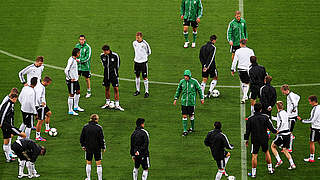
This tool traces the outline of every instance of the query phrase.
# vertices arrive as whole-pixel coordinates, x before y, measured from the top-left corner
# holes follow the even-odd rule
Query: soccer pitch
[[[231,152],[231,157],[226,168],[228,173],[241,180],[247,169],[251,171],[251,161],[250,148],[245,149],[246,157],[241,156],[241,124],[240,89],[233,86],[239,86],[239,77],[230,75],[231,59],[230,48],[226,39],[226,32],[228,24],[234,16],[234,12],[239,9],[239,0],[202,1],[204,9],[198,32],[197,48],[183,49],[182,23],[180,19],[180,0],[163,0],[153,1],[143,0],[131,1],[127,0],[57,1],[26,0],[24,1],[2,1],[0,8],[0,32],[1,36],[0,47],[0,97],[7,95],[12,87],[22,88],[18,76],[19,71],[30,64],[22,59],[34,60],[36,56],[44,55],[46,64],[64,68],[80,34],[85,34],[92,49],[92,73],[102,75],[103,70],[99,57],[102,45],[107,44],[120,56],[120,104],[126,111],[105,110],[100,108],[105,102],[102,77],[92,76],[92,98],[85,99],[85,85],[84,78],[80,77],[81,93],[80,106],[86,110],[77,117],[67,115],[67,91],[64,72],[60,69],[46,66],[42,76],[52,76],[53,82],[46,90],[46,97],[48,105],[52,111],[51,126],[57,128],[59,133],[55,138],[42,134],[48,141],[38,143],[47,147],[47,155],[37,159],[36,168],[40,175],[39,179],[47,180],[66,179],[85,179],[85,164],[84,153],[81,149],[79,139],[83,125],[87,123],[91,114],[96,113],[100,116],[99,124],[103,126],[107,149],[102,161],[104,179],[121,180],[132,179],[133,163],[130,156],[130,135],[135,127],[135,121],[139,116],[146,119],[145,129],[150,133],[150,166],[148,179],[167,180],[193,179],[197,180],[214,179],[217,170],[217,166],[203,140],[215,121],[221,121],[223,131],[235,147]],[[276,86],[278,99],[285,102],[286,97],[280,93],[279,84],[298,85],[291,87],[292,91],[300,95],[299,114],[304,119],[310,116],[311,107],[306,99],[311,93],[320,97],[320,69],[318,45],[320,29],[319,12],[320,2],[315,0],[304,1],[294,0],[290,1],[282,0],[277,1],[265,0],[253,1],[243,0],[244,16],[247,22],[249,39],[248,46],[254,50],[260,64],[264,65],[267,71],[273,78],[272,85]],[[212,34],[217,34],[216,64],[219,72],[218,89],[221,94],[219,98],[206,100],[204,106],[197,101],[195,120],[196,133],[181,138],[182,128],[180,105],[173,106],[173,97],[179,80],[183,78],[183,70],[190,69],[194,78],[201,82],[201,66],[198,56],[200,47],[207,42]],[[258,161],[257,179],[319,179],[320,160],[311,164],[303,162],[303,158],[309,157],[309,125],[298,122],[295,127],[295,138],[293,156],[297,169],[293,171],[286,170],[289,164],[283,154],[279,155],[285,163],[269,176],[263,154],[260,150]],[[149,85],[150,97],[146,100],[142,95],[134,97],[135,83],[126,79],[134,79],[133,66],[134,51],[131,45],[137,31],[142,31],[152,50],[149,62],[149,81],[170,83],[169,84],[153,83]],[[17,179],[18,162],[6,163],[2,150],[0,150],[0,179],[6,180]],[[19,127],[22,120],[19,102],[15,107],[15,126]],[[95,166],[92,166],[92,179],[97,179]],[[248,102],[245,107],[247,117],[251,109]],[[316,145],[316,159],[319,155],[320,145]],[[246,161],[247,167],[241,167],[241,162]],[[31,138],[35,137],[36,132],[32,131]],[[277,162],[272,154],[273,165]],[[189,38],[192,38],[191,32],[189,28]],[[4,142],[0,134],[0,143]],[[140,178],[142,170],[138,171]]]

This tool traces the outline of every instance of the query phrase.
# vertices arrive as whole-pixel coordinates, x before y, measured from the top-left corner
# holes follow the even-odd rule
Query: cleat
[[[182,136],[187,136],[188,134],[188,132],[184,132],[183,131]]]
[[[74,108],[74,111],[85,112],[83,111],[85,110],[80,107],[76,107],[78,108]]]
[[[243,104],[245,104],[245,99],[243,98],[240,103]]]
[[[39,138],[35,138],[35,140],[40,141],[46,141],[46,139],[45,139],[40,136]]]
[[[25,174],[20,174],[22,175],[18,175],[19,180],[20,179],[24,177],[27,177],[29,175]]]
[[[11,153],[8,155],[12,158],[17,158],[17,155],[16,155],[12,153]]]
[[[246,102],[248,100],[248,96],[245,96],[247,97],[243,98]]]
[[[132,95],[137,96],[141,93],[138,91],[137,91]]]
[[[184,48],[188,48],[189,44],[189,42],[185,42],[184,44]]]
[[[292,165],[287,169],[290,170],[296,169],[296,165],[294,164]]]
[[[268,171],[269,174],[274,174],[274,169],[270,170],[272,171]]]
[[[283,161],[281,159],[280,161],[276,163],[275,168],[276,168],[283,164]]]
[[[229,176],[226,172],[225,170],[222,174],[226,176],[227,178]]]
[[[91,97],[91,93],[87,93],[85,97],[87,98]]]
[[[149,97],[149,93],[147,91],[144,96],[144,98],[148,98]]]
[[[47,129],[49,130],[45,130],[45,133],[50,133],[48,132],[52,129]]]
[[[188,131],[188,133],[195,132],[192,128],[190,128],[186,131]]]
[[[194,41],[191,46],[193,48],[197,47],[196,46],[196,43]]]
[[[31,130],[36,130],[36,127],[32,127]]]
[[[78,116],[78,113],[77,113],[73,111],[67,113],[70,115]]]
[[[40,174],[33,174],[32,177],[38,178],[39,176],[40,178]]]
[[[121,106],[117,106],[116,105],[115,110],[119,110],[123,112],[124,110]]]
[[[320,160],[320,156],[316,159]]]
[[[303,160],[306,162],[315,162],[315,160],[310,160],[312,159],[308,158]]]
[[[249,172],[248,175],[248,176],[252,178],[256,178],[256,175],[253,175],[253,174]]]
[[[8,159],[6,161],[7,163],[14,162],[16,160],[13,158]]]
[[[105,109],[109,107],[109,104],[106,104],[100,107],[103,109]]]

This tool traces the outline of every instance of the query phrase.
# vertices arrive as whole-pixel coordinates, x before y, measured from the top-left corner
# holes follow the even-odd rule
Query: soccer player
[[[91,72],[91,48],[87,42],[86,41],[85,35],[80,35],[79,38],[79,43],[76,44],[75,48],[81,49],[80,50],[80,55],[78,65],[78,73],[80,77],[81,75],[85,77],[87,88],[87,93],[85,97],[88,98],[91,96],[91,88],[90,84]]]
[[[260,147],[262,148],[262,150],[265,154],[265,156],[269,173],[272,174],[274,173],[274,169],[272,167],[272,163],[270,154],[268,148],[268,142],[269,138],[267,133],[267,129],[271,130],[272,133],[277,133],[277,130],[275,130],[269,118],[269,117],[264,114],[261,113],[262,109],[262,104],[257,102],[254,106],[254,111],[255,109],[254,115],[249,117],[246,124],[246,132],[244,135],[244,140],[246,140],[246,145],[248,148],[248,142],[250,134],[251,134],[251,140],[252,148],[251,146],[252,160],[252,172],[247,175],[254,178],[256,177],[257,160]]]
[[[202,65],[202,82],[201,84],[202,94],[204,94],[206,83],[208,79],[209,76],[209,74],[212,79],[212,82],[211,80],[209,91],[206,97],[208,97],[209,98],[217,83],[218,78],[218,74],[215,61],[216,48],[214,44],[215,44],[217,38],[216,35],[212,35],[211,37],[210,35],[210,41],[206,44],[201,47],[199,57],[200,61]]]
[[[228,139],[226,135],[222,133],[221,126],[222,128],[221,122],[216,121],[214,124],[215,129],[209,132],[206,137],[204,141],[204,144],[209,147],[210,147],[213,158],[215,159],[218,167],[218,171],[216,175],[215,180],[220,180],[223,174],[227,176],[228,176],[226,173],[225,168],[230,157],[230,152],[225,151],[225,148],[229,149],[233,149],[234,148],[232,144],[230,144]]]
[[[173,104],[176,105],[177,100],[181,93],[181,101],[182,117],[183,131],[182,136],[187,136],[189,131],[189,133],[190,133],[195,131],[194,120],[195,119],[194,114],[195,107],[196,103],[196,99],[197,91],[200,96],[201,102],[201,104],[204,104],[204,96],[202,92],[201,88],[197,80],[193,78],[192,78],[190,70],[185,70],[184,73],[184,79],[180,80],[179,84],[177,88],[176,93],[174,97],[174,101]],[[187,129],[188,124],[187,117],[189,116],[191,123],[191,128]]]
[[[25,132],[27,138],[30,138],[31,128],[33,124],[34,118],[37,114],[36,105],[36,93],[34,89],[35,86],[37,85],[38,79],[37,77],[32,77],[30,81],[30,85],[26,86],[23,87],[20,94],[18,99],[21,105],[21,109],[23,121],[19,128],[21,132],[22,131]]]
[[[111,83],[114,89],[115,107],[116,110],[124,111],[124,110],[119,104],[119,75],[118,71],[120,66],[120,58],[116,52],[111,51],[109,46],[105,44],[102,48],[103,53],[101,53],[100,58],[102,62],[102,64],[104,68],[104,76],[103,85],[105,86],[105,90],[106,104],[101,107],[102,109],[109,107],[110,101],[110,83]]]
[[[256,102],[256,98],[259,97],[260,99],[260,89],[264,84],[264,80],[267,74],[265,68],[257,63],[257,59],[256,56],[251,56],[250,59],[251,65],[249,70],[250,84],[250,93],[249,97],[251,102],[251,115],[253,115],[254,111],[254,105]]]
[[[38,156],[40,155],[44,156],[46,153],[46,148],[43,146],[41,146],[36,143],[32,140],[28,139],[19,139],[21,140],[16,140],[12,145],[12,149],[17,155],[19,159],[19,171],[18,177],[19,179],[28,176],[29,179],[35,177],[37,177],[36,178],[40,176],[37,172],[35,168],[35,162]],[[28,171],[28,175],[24,174],[24,168],[26,164]]]
[[[241,83],[241,88],[243,93],[243,97],[241,101],[242,104],[244,104],[247,99],[248,101],[248,96],[247,96],[249,88],[250,77],[248,72],[251,64],[250,59],[251,56],[254,56],[254,51],[246,46],[246,42],[248,42],[244,39],[241,39],[240,42],[240,46],[241,48],[236,51],[235,54],[234,58],[232,62],[231,71],[231,75],[234,76],[234,72],[236,71],[236,64],[238,70]]]
[[[302,120],[302,123],[311,123],[311,126],[310,131],[311,129],[310,136],[310,143],[309,141],[310,147],[310,157],[303,160],[306,162],[316,162],[314,161],[315,147],[315,142],[318,142],[320,145],[320,106],[318,103],[318,101],[317,96],[315,96],[313,95],[308,97],[309,104],[313,107],[311,111],[311,114],[310,119],[308,119]],[[317,158],[320,160],[320,157]],[[299,120],[301,120],[300,118]]]
[[[243,39],[248,40],[247,28],[246,21],[242,18],[241,17],[241,13],[240,11],[236,11],[235,14],[235,18],[229,23],[227,31],[227,39],[230,45],[231,46],[230,51],[232,54],[232,61],[234,58],[236,50],[240,48],[240,40]]]
[[[293,135],[293,131],[295,124],[296,121],[298,116],[298,105],[300,98],[300,96],[292,92],[287,84],[283,84],[285,85],[282,85],[281,90],[282,93],[287,96],[287,113],[288,113],[291,136],[290,146],[288,150],[290,152],[292,152],[292,149],[293,139],[295,139],[295,136]]]
[[[150,167],[149,156],[149,133],[144,129],[145,125],[145,120],[142,118],[138,118],[136,121],[136,127],[134,131],[131,136],[131,143],[130,154],[135,165],[134,164],[133,175],[133,180],[137,180],[138,176],[138,170],[140,166],[141,165],[143,169],[142,178],[142,180],[147,180],[148,172],[148,168]]]
[[[262,105],[262,113],[267,114],[271,120],[271,115],[272,109],[276,102],[277,98],[277,96],[275,88],[272,86],[270,84],[272,80],[272,77],[268,75],[265,78],[264,83],[265,81],[265,85],[261,87],[260,92],[260,101]]]
[[[80,55],[80,49],[76,48],[74,48],[72,52],[72,56],[68,59],[68,62],[66,67],[64,71],[66,76],[66,82],[68,89],[69,93],[68,102],[68,110],[69,108],[68,114],[77,116],[79,114],[75,111],[83,112],[85,110],[79,107],[80,91],[80,86],[78,80],[79,76],[78,75],[78,69],[77,64],[78,60],[77,59]]]
[[[106,148],[103,131],[102,127],[98,124],[99,118],[100,117],[96,114],[91,114],[89,123],[84,126],[80,137],[80,143],[82,147],[82,148],[86,153],[85,152],[86,162],[86,172],[87,176],[86,180],[91,180],[91,167],[93,156],[94,156],[97,167],[97,170],[98,180],[102,180],[102,164],[101,166],[102,155],[106,150]]]
[[[193,37],[192,48],[195,48],[196,44],[197,31],[198,25],[202,16],[203,11],[203,7],[201,1],[202,0],[183,0],[181,1],[181,5],[180,12],[181,20],[183,20],[183,32],[185,40],[184,47],[184,48],[188,48],[189,44],[188,35],[188,29],[190,25],[192,26],[193,30]]]
[[[9,95],[9,99],[5,100],[5,101],[0,108],[0,126],[2,130],[3,136],[3,143],[4,141],[3,147],[4,155],[5,153],[6,162],[11,162],[15,160],[13,157],[10,157],[10,154],[12,154],[11,145],[11,140],[13,135],[17,135],[22,137],[22,139],[26,137],[25,133],[21,132],[18,128],[14,127],[14,105],[17,100],[18,96],[18,94],[13,93]]]
[[[272,118],[272,119],[277,121],[277,130],[278,132],[276,136],[271,145],[271,149],[273,153],[277,160],[277,164],[275,166],[276,168],[280,166],[283,162],[280,157],[277,150],[277,146],[281,148],[282,148],[283,152],[289,161],[290,165],[289,170],[296,169],[296,165],[294,164],[293,159],[288,151],[288,149],[290,146],[290,137],[289,120],[287,112],[283,109],[283,102],[279,100],[276,104],[278,112],[276,118]]]
[[[136,83],[136,91],[134,94],[134,96],[136,96],[140,94],[140,73],[141,73],[144,80],[145,93],[144,98],[148,98],[149,96],[149,91],[148,72],[148,57],[151,53],[151,50],[149,44],[143,39],[143,35],[141,32],[137,32],[136,35],[136,39],[137,40],[133,41],[133,47],[135,52],[134,65],[134,70],[136,77],[135,81]]]
[[[43,63],[44,59],[44,57],[42,56],[38,56],[35,61],[35,63],[28,66],[19,72],[19,78],[22,84],[24,84],[26,86],[30,85],[31,81],[30,83],[32,77],[36,77],[38,78],[38,82],[40,82],[42,73],[44,69]],[[27,81],[25,81],[24,76],[26,73],[27,75]]]
[[[36,127],[36,137],[35,139],[39,141],[46,141],[46,139],[40,136],[41,127],[43,123],[43,120],[45,120],[46,124],[45,123],[46,128],[45,133],[48,133],[50,130],[50,125],[49,127],[50,119],[52,113],[46,103],[45,92],[45,88],[49,85],[51,84],[52,80],[50,77],[46,76],[47,77],[44,77],[42,82],[38,84],[37,85],[34,89],[36,93],[36,101],[37,117],[38,121]]]

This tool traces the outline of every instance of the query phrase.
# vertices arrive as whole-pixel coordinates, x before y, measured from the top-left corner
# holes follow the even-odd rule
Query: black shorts
[[[119,81],[118,77],[113,77],[115,78],[105,79],[104,78],[102,85],[106,87],[109,87],[110,86],[110,82],[111,83],[113,87],[119,87]]]
[[[87,161],[92,161],[94,155],[94,157],[95,161],[99,161],[102,160],[102,154],[101,150],[97,151],[88,151],[88,149],[85,153],[85,157]]]
[[[145,78],[147,78],[148,74],[148,62],[139,63],[135,62],[134,65],[134,72],[138,78],[139,75],[140,77],[140,73],[142,73],[142,77]]]
[[[22,112],[23,123],[25,124],[27,128],[31,128],[33,126],[34,118],[34,114],[30,113]]]
[[[185,19],[184,18],[183,26],[190,26],[190,24],[193,28],[197,28],[198,27],[198,23],[195,21],[189,21]]]
[[[252,144],[251,150],[251,154],[258,154],[260,147],[261,147],[263,152],[267,152],[268,148],[268,141],[267,141],[263,143],[256,143]]]
[[[319,141],[320,141],[320,129],[317,129],[311,128],[310,137],[310,141],[314,142]]]
[[[290,128],[290,132],[294,132],[293,131],[295,124],[295,123],[297,119],[297,117],[291,117],[293,118],[289,118]]]
[[[69,94],[75,94],[76,92],[76,91],[80,90],[80,86],[78,81],[71,82],[71,80],[66,80],[66,83],[68,87],[68,90]]]
[[[137,170],[140,166],[141,165],[144,170],[147,170],[150,166],[150,164],[149,157],[135,157],[135,168],[137,168]]]
[[[273,141],[274,144],[280,147],[282,147],[288,149],[290,148],[290,140],[291,142],[290,134],[288,135],[280,135],[278,134]]]
[[[38,120],[44,120],[45,118],[45,114],[46,116],[47,112],[51,111],[50,110],[48,107],[49,106],[44,106],[46,107],[36,107],[37,111]]]
[[[90,71],[80,71],[79,69],[78,74],[80,77],[81,75],[87,78],[90,78],[91,76],[91,75]]]
[[[12,133],[13,135],[17,135],[21,133],[21,131],[17,128],[10,125],[5,125],[4,123],[2,127],[1,127],[3,134],[3,139],[6,139],[11,138]]]
[[[195,106],[183,106],[182,104],[181,108],[182,112],[182,115],[190,115],[190,116],[194,115]]]
[[[240,79],[241,82],[247,84],[249,84],[250,80],[249,73],[248,75],[248,71],[238,71]]]
[[[214,67],[209,67],[211,68],[207,69],[206,73],[205,71],[204,73],[202,69],[202,77],[207,78],[208,78],[210,74],[210,78],[218,77],[218,72],[216,68],[216,66],[212,66]]]
[[[225,157],[227,156],[228,152],[226,151],[224,151],[224,157],[221,159],[215,159],[217,164],[218,169],[224,169],[225,167]]]
[[[260,89],[261,87],[253,85],[251,86],[250,87],[250,93],[249,98],[255,100],[258,98],[260,98]]]
[[[230,51],[231,53],[235,53],[237,49],[240,49],[240,45],[238,46],[232,46],[230,47]]]
[[[23,160],[27,160],[27,159],[23,154],[22,152],[24,151],[23,147],[19,144],[17,142],[18,140],[12,144],[11,147],[11,148],[21,161]]]

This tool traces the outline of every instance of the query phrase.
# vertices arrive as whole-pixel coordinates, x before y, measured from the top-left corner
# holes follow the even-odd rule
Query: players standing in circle
[[[89,123],[84,126],[80,137],[80,143],[82,147],[82,148],[85,152],[86,162],[86,172],[87,176],[86,180],[91,180],[91,167],[93,156],[94,156],[96,162],[97,168],[98,180],[102,180],[102,167],[101,163],[102,157],[102,153],[104,153],[106,149],[106,148],[103,131],[102,127],[98,124],[99,118],[100,117],[96,114],[91,114]]]
[[[232,59],[233,61],[236,50],[240,48],[240,40],[243,39],[248,40],[247,28],[246,21],[242,18],[241,17],[241,13],[240,11],[236,11],[235,14],[235,18],[229,23],[227,31],[227,39],[231,47],[230,46],[230,51],[232,54]]]
[[[78,65],[78,73],[80,77],[81,75],[85,77],[87,88],[87,93],[85,97],[88,98],[91,96],[91,88],[90,84],[91,72],[91,57],[92,51],[91,53],[91,48],[87,42],[86,41],[85,35],[80,35],[79,38],[79,43],[74,47],[80,49],[80,55]]]
[[[315,162],[314,158],[315,150],[315,142],[318,142],[320,145],[320,106],[318,103],[318,101],[317,96],[315,96],[313,95],[308,97],[309,104],[313,107],[311,111],[311,114],[310,119],[308,119],[302,120],[302,123],[311,123],[311,126],[310,131],[311,129],[310,136],[310,143],[309,141],[310,147],[310,157],[303,160],[306,162]],[[320,157],[317,158],[320,160]],[[300,118],[299,120],[301,120]]]
[[[202,92],[201,88],[197,80],[193,78],[192,78],[190,70],[185,70],[184,73],[184,79],[180,80],[179,84],[177,88],[176,93],[174,97],[174,101],[173,104],[176,105],[177,100],[181,93],[181,101],[182,117],[183,131],[182,136],[187,136],[189,131],[189,133],[190,133],[195,131],[194,122],[195,117],[194,116],[194,112],[196,103],[196,99],[197,91],[200,96],[201,102],[201,104],[204,104],[204,96]],[[189,116],[191,123],[191,128],[187,129],[188,124],[187,117]]]
[[[226,151],[225,152],[225,148],[229,149],[233,149],[234,148],[232,144],[230,144],[228,139],[226,135],[222,133],[221,126],[222,128],[221,122],[215,122],[214,125],[215,129],[209,132],[206,137],[204,141],[204,144],[209,147],[210,147],[213,158],[215,159],[218,167],[218,171],[216,175],[215,180],[220,180],[222,176],[223,175],[229,176],[226,173],[225,168],[230,157],[230,153]]]
[[[21,109],[23,121],[19,128],[21,132],[22,131],[25,132],[27,138],[30,138],[31,128],[33,124],[34,118],[37,114],[36,105],[36,93],[34,89],[34,88],[37,84],[38,80],[37,77],[32,77],[30,81],[31,84],[27,86],[24,86],[22,89],[18,99],[21,105]]]
[[[251,102],[251,115],[253,115],[254,111],[254,105],[256,102],[256,98],[259,97],[260,99],[260,89],[264,84],[264,80],[267,74],[265,68],[257,63],[257,59],[256,56],[251,56],[250,59],[251,65],[249,70],[250,84],[250,93],[249,97]]]
[[[124,110],[119,104],[119,75],[118,71],[120,66],[120,58],[116,52],[111,51],[109,46],[105,44],[102,48],[103,53],[101,53],[100,58],[102,62],[102,64],[104,68],[104,75],[103,86],[105,86],[105,90],[106,104],[101,107],[102,109],[109,107],[110,103],[110,82],[114,88],[115,108],[117,110],[124,111]]]
[[[253,50],[247,47],[246,44],[247,41],[245,39],[241,39],[240,42],[240,46],[241,48],[236,51],[235,54],[234,58],[232,62],[231,71],[232,76],[234,76],[234,72],[236,71],[236,64],[238,70],[241,83],[241,88],[243,93],[243,97],[241,101],[242,104],[244,104],[247,99],[248,101],[248,96],[247,96],[249,88],[250,77],[249,76],[249,69],[251,64],[250,59],[251,56],[254,56],[254,54]]]
[[[183,32],[185,40],[184,47],[184,48],[188,48],[189,44],[188,35],[188,27],[191,25],[193,29],[193,35],[192,48],[195,48],[196,43],[197,31],[198,25],[202,16],[203,11],[203,7],[201,1],[202,0],[182,0],[181,4],[180,11],[181,20],[183,20]]]
[[[141,165],[143,169],[142,178],[142,180],[147,180],[148,172],[148,168],[150,167],[149,156],[149,133],[144,129],[145,125],[145,120],[142,118],[138,118],[136,121],[136,127],[134,132],[132,133],[131,138],[131,144],[130,155],[131,155],[135,165],[134,164],[133,175],[133,180],[137,180],[138,176],[138,170],[140,166]]]
[[[255,109],[254,115],[249,117],[246,124],[246,132],[244,135],[244,140],[246,140],[246,146],[248,146],[248,142],[250,134],[251,134],[251,140],[252,148],[251,146],[252,160],[252,172],[247,174],[251,177],[255,178],[256,176],[257,160],[260,147],[262,148],[262,150],[265,154],[265,156],[269,173],[272,174],[274,173],[274,169],[272,167],[272,163],[270,154],[268,148],[268,142],[269,138],[267,133],[267,129],[271,130],[272,133],[277,133],[277,130],[275,130],[269,118],[269,117],[264,114],[261,113],[262,109],[262,107],[261,103],[256,103],[254,106],[254,111]]]
[[[216,48],[214,44],[216,43],[216,39],[217,39],[216,35],[212,35],[211,37],[210,35],[210,41],[206,44],[201,47],[199,55],[199,58],[202,65],[202,81],[201,85],[202,93],[205,94],[205,88],[208,78],[210,74],[210,78],[213,78],[210,84],[210,88],[208,94],[204,97],[208,97],[209,98],[217,83],[218,78],[218,74],[215,61]]]
[[[80,49],[76,48],[74,48],[72,52],[72,56],[68,59],[68,62],[66,67],[64,71],[66,76],[66,82],[68,89],[69,93],[68,102],[68,114],[73,115],[78,115],[78,113],[74,111],[84,112],[83,111],[85,110],[79,107],[80,91],[80,85],[78,81],[79,76],[78,75],[78,69],[77,64],[78,60],[77,59],[80,55]]]
[[[35,63],[28,66],[19,72],[19,78],[22,84],[26,85],[24,86],[30,85],[31,81],[30,83],[32,77],[37,77],[38,79],[38,84],[41,80],[41,76],[44,69],[43,63],[44,59],[44,57],[42,56],[38,56],[36,59]],[[25,81],[24,76],[26,73],[27,75],[27,81]]]
[[[272,86],[270,84],[272,80],[272,77],[268,75],[267,74],[264,81],[265,85],[261,87],[260,92],[260,101],[262,105],[262,113],[267,114],[271,120],[271,115],[272,109],[276,102],[277,98],[277,96],[275,88]]]
[[[149,96],[149,91],[148,72],[148,57],[151,53],[151,50],[149,44],[143,39],[143,35],[141,32],[137,32],[136,35],[136,39],[137,40],[133,41],[133,47],[135,52],[134,65],[134,70],[136,77],[135,81],[136,83],[136,91],[134,94],[134,96],[136,96],[140,94],[140,73],[141,73],[144,80],[145,93],[144,98],[148,98]]]
[[[51,84],[52,80],[50,77],[46,76],[41,83],[37,84],[37,85],[34,89],[36,93],[36,102],[37,116],[38,122],[36,126],[36,140],[41,141],[46,141],[46,139],[42,138],[40,135],[41,127],[43,123],[43,120],[45,120],[46,125],[45,123],[46,128],[45,132],[48,133],[50,130],[49,124],[50,120],[50,117],[52,113],[46,103],[45,92],[45,88],[49,85]]]

